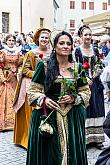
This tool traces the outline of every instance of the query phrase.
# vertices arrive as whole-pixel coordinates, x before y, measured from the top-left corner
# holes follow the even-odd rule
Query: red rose
[[[104,56],[103,52],[102,54],[101,52],[99,55],[100,58],[103,58]]]
[[[2,63],[0,63],[0,68],[3,68],[4,66],[4,64]]]
[[[39,58],[43,59],[41,58],[43,58],[43,53],[39,53]]]
[[[85,69],[88,70],[90,68],[90,64],[88,62],[84,62],[82,66],[84,70]]]

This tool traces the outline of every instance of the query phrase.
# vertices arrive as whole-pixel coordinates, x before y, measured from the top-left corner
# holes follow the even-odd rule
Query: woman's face
[[[9,48],[13,48],[15,44],[15,41],[13,37],[10,37],[6,42],[6,43]]]
[[[84,29],[83,33],[82,34],[82,42],[86,44],[91,44],[92,34],[90,29]]]
[[[39,45],[44,47],[48,45],[49,43],[49,34],[46,32],[42,32],[39,37]]]
[[[57,55],[62,56],[67,56],[71,53],[72,49],[72,44],[70,39],[67,35],[63,35],[60,37],[59,38],[55,48],[56,52]]]
[[[80,46],[80,41],[78,40],[74,42],[74,47],[76,47]]]

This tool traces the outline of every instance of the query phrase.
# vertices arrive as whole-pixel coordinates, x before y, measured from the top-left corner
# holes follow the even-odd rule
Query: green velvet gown
[[[79,104],[74,105],[74,104],[70,105],[70,107],[66,109],[66,114],[62,115],[58,112],[54,111],[51,115],[48,120],[48,123],[52,125],[53,130],[53,134],[49,137],[41,134],[39,128],[42,116],[44,115],[44,108],[41,106],[40,108],[36,106],[33,111],[30,125],[29,138],[27,156],[27,165],[87,165],[87,155],[86,151],[85,134],[85,119],[86,115],[85,108],[83,104],[83,103],[87,104],[89,100],[88,90],[89,91],[88,85],[84,85],[86,86],[83,86],[79,93],[83,100],[84,101]],[[34,102],[34,104],[37,103],[37,98],[41,97],[44,94],[55,101],[57,101],[59,96],[60,96],[61,90],[61,85],[60,81],[55,81],[54,83],[48,92],[44,92],[44,90],[45,69],[44,65],[41,61],[37,66],[32,82],[29,93],[29,97],[30,103]],[[53,110],[50,109],[46,109],[48,114]],[[62,127],[63,124],[63,129]],[[65,139],[66,136],[66,141]]]

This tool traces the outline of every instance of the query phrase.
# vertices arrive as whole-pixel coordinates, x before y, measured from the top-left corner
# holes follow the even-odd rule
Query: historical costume
[[[25,55],[22,68],[18,77],[19,80],[17,86],[15,93],[14,104],[14,109],[16,113],[15,118],[14,136],[14,143],[24,147],[25,148],[27,148],[28,142],[28,130],[29,128],[31,115],[32,111],[32,107],[28,105],[27,96],[27,91],[30,85],[34,72],[34,71],[39,60],[44,59],[42,60],[47,60],[49,55],[50,55],[50,50],[46,49],[45,52],[39,50],[39,47],[37,47],[37,48],[30,51]]]
[[[27,91],[30,85],[33,75],[36,65],[41,58],[39,57],[39,53],[34,50],[32,50],[26,54],[24,58],[24,62],[22,68],[21,73],[19,73],[19,82],[18,82],[15,94],[14,103],[14,109],[16,113],[15,116],[15,120],[14,137],[14,143],[17,144],[18,144],[26,148],[27,148],[28,140],[28,129],[30,124],[30,120],[32,111],[32,107],[28,105],[27,96]],[[49,53],[47,56],[48,57]],[[21,124],[22,121],[22,126]]]
[[[27,158],[27,165],[32,165],[30,164],[37,165],[42,165],[46,164],[51,165],[61,165],[65,164],[72,165],[78,165],[80,164],[87,165],[87,160],[85,140],[85,110],[84,105],[88,105],[89,97],[89,89],[88,85],[83,84],[83,81],[79,79],[77,85],[79,84],[78,90],[78,94],[74,103],[68,104],[63,109],[59,109],[59,111],[53,111],[53,113],[51,109],[46,108],[46,113],[51,116],[50,117],[48,116],[46,120],[47,120],[47,124],[48,130],[50,127],[50,134],[46,134],[44,130],[39,128],[42,119],[46,117],[44,116],[45,112],[45,104],[43,104],[44,97],[48,97],[55,101],[58,101],[60,96],[61,96],[61,93],[66,92],[66,89],[63,83],[63,78],[59,75],[54,82],[51,87],[47,90],[45,88],[45,82],[46,70],[48,71],[46,65],[48,64],[41,62],[39,62],[35,71],[32,81],[31,85],[28,92],[28,96],[30,104],[35,106],[34,111],[33,109],[30,127],[29,138]],[[72,79],[68,78],[66,79],[72,84],[75,79],[75,74],[74,75]],[[78,72],[78,65],[74,63],[73,65],[75,70],[77,70],[75,73],[77,74]],[[74,91],[72,94],[74,95]],[[49,71],[50,72],[51,68]]]
[[[20,64],[21,62],[22,64],[22,59],[20,62],[20,54],[16,54],[15,49],[13,48],[8,48],[7,44],[4,49],[1,51],[0,52],[0,131],[9,130],[13,130],[14,126],[15,113],[13,109],[13,102],[14,92],[16,87],[17,81],[17,76],[18,68]]]
[[[97,48],[91,48],[93,49],[93,53],[89,58],[87,55],[83,54],[81,48],[79,47],[80,48],[76,48],[75,54],[76,58],[76,61],[83,64],[85,63],[89,63],[90,67],[86,72],[88,78],[92,80],[92,85],[90,85],[91,93],[90,104],[87,108],[87,113],[86,126],[85,124],[86,130],[86,143],[88,144],[92,143],[96,143],[96,144],[104,142],[104,138],[103,125],[102,127],[103,123],[105,114],[104,102],[104,98],[103,91],[104,88],[101,82],[100,78],[100,74],[97,76],[93,78],[94,72],[97,72],[97,69],[99,68],[95,67],[99,65],[98,63],[97,65],[99,58],[99,54]]]

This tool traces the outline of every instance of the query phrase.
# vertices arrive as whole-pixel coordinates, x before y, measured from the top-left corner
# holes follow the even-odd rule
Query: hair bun
[[[80,27],[78,31],[78,36],[81,37],[82,33],[84,30],[85,29],[90,29],[91,30],[89,26],[88,25],[84,25]]]

